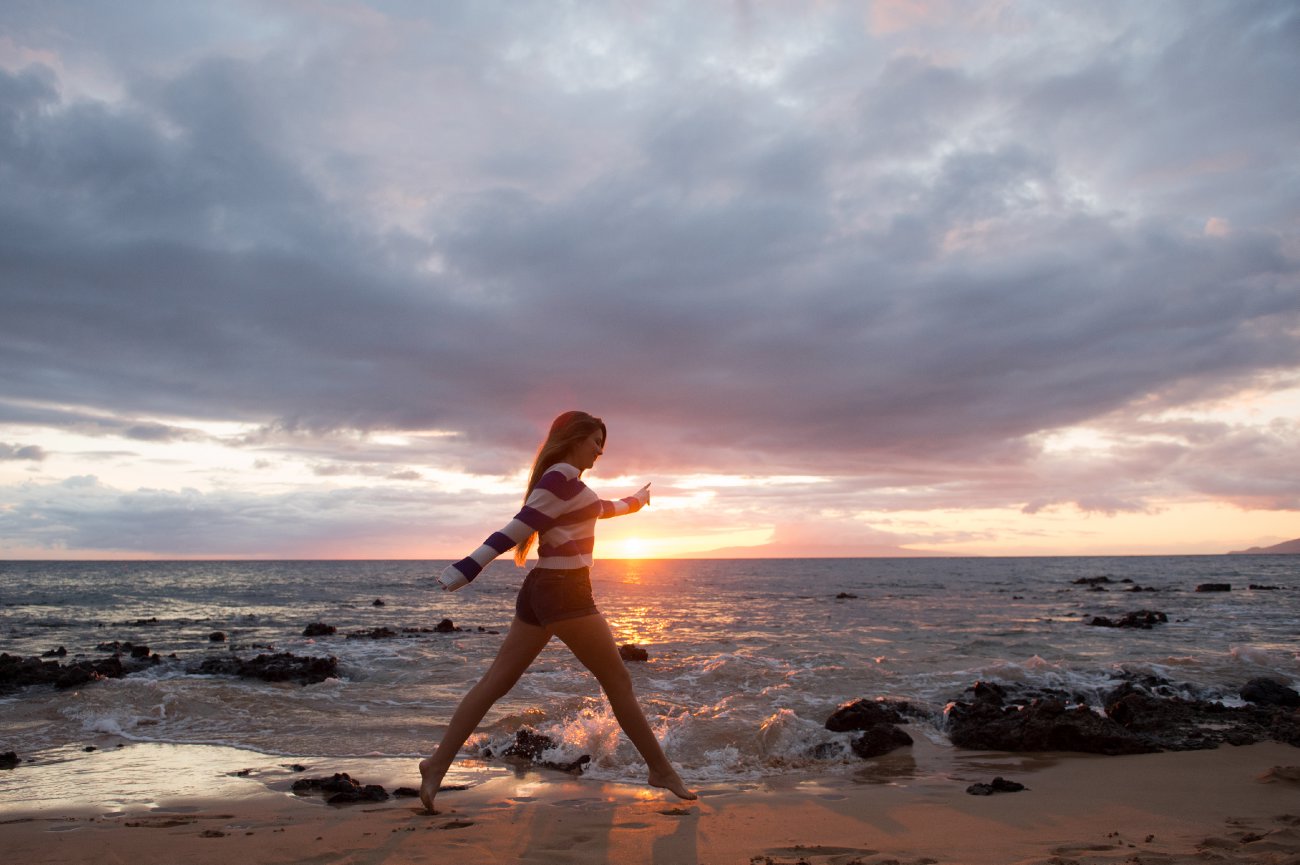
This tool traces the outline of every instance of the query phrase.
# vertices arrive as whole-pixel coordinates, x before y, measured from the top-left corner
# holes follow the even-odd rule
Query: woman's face
[[[591,468],[596,460],[603,452],[604,434],[598,429],[591,434],[574,445],[569,453],[568,462],[580,470],[586,470]]]

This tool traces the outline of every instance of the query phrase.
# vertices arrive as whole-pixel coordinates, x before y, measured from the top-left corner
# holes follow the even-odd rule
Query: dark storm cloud
[[[371,429],[458,432],[427,446],[428,463],[498,473],[527,459],[539,427],[557,411],[582,405],[608,417],[626,469],[843,475],[858,495],[917,482],[916,500],[1040,508],[1067,500],[1105,513],[1138,509],[1158,486],[1136,477],[1086,481],[1087,471],[1030,472],[1043,431],[1197,403],[1300,365],[1300,268],[1293,239],[1300,185],[1292,145],[1300,136],[1290,83],[1300,78],[1300,12],[1287,3],[1099,6],[1039,42],[993,35],[986,52],[925,52],[863,29],[847,6],[780,19],[777,12],[655,8],[629,24],[612,12],[570,16],[525,6],[515,17],[485,6],[380,7],[391,19],[339,5],[312,16],[255,4],[211,13],[181,4],[153,14],[128,55],[62,8],[0,12],[15,43],[64,62],[0,67],[0,418],[163,441],[191,436],[181,418],[262,424],[242,446],[300,448],[328,475],[347,462],[398,480],[416,477],[400,457],[340,444]],[[1285,447],[1216,438],[1224,469],[1190,458],[1163,462],[1166,483],[1226,499],[1293,507],[1294,492],[1247,480],[1280,460]],[[84,80],[107,75],[119,96],[95,95]],[[210,39],[188,25],[211,18]]]

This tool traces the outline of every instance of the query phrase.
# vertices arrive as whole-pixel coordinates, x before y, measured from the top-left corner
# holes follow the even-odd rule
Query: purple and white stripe
[[[580,471],[568,463],[557,463],[545,472],[519,512],[505,527],[489,536],[479,548],[452,566],[468,581],[472,581],[488,563],[522,543],[535,531],[539,537],[537,567],[560,569],[590,567],[593,556],[596,520],[637,512],[648,502],[649,492],[644,488],[636,494],[615,501],[601,500],[580,478]]]

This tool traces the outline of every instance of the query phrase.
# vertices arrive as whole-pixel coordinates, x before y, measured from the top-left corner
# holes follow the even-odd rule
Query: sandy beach
[[[1300,752],[1279,743],[1126,757],[955,752],[919,741],[916,748],[872,761],[854,776],[796,777],[753,783],[702,786],[698,803],[680,802],[662,791],[466,761],[448,780],[471,787],[440,795],[441,814],[428,817],[413,798],[337,807],[289,792],[293,779],[346,770],[360,781],[393,788],[413,782],[413,764],[392,759],[310,762],[302,773],[288,760],[222,747],[134,744],[21,765],[0,777],[0,844],[12,861],[28,863],[318,863],[497,862],[677,863],[969,863],[973,865],[1145,863],[1300,863]],[[1026,791],[976,797],[966,787],[997,776],[1023,783]],[[950,768],[941,775],[925,769],[937,760]]]

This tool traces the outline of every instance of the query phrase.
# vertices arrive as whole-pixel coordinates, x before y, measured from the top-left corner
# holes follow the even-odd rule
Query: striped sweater
[[[587,568],[592,564],[596,520],[634,513],[649,502],[649,490],[644,488],[633,495],[616,501],[601,500],[580,478],[580,470],[568,463],[557,463],[546,470],[516,516],[501,530],[493,533],[478,549],[452,566],[466,582],[474,580],[487,564],[524,541],[535,531],[539,537],[537,567],[559,569]],[[441,580],[449,588],[460,587],[449,584],[445,575]]]

